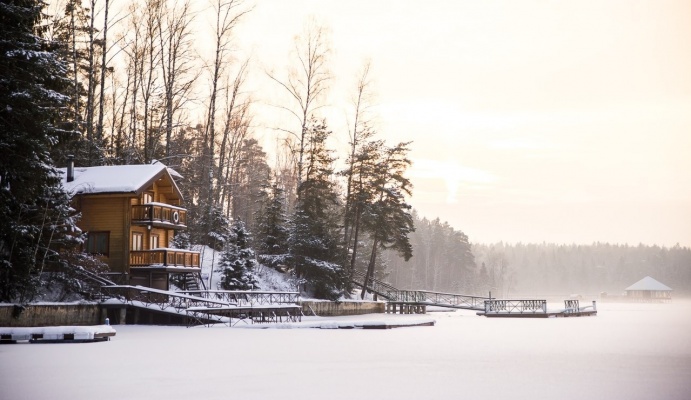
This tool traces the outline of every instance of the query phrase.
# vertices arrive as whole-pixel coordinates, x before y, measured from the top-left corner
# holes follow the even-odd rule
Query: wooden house
[[[637,282],[625,289],[627,299],[632,301],[651,302],[662,302],[671,301],[672,289],[651,277],[647,275],[646,277]]]
[[[187,229],[187,211],[182,205],[183,198],[173,178],[180,175],[160,163],[145,165],[105,166],[82,168],[75,168],[71,160],[68,167],[63,170],[63,186],[73,197],[73,207],[82,214],[77,226],[88,235],[84,251],[96,255],[109,265],[111,277],[118,283],[145,286],[169,291],[172,275],[178,274],[188,278],[200,276],[201,269],[199,252],[171,248],[172,241],[176,233]]]

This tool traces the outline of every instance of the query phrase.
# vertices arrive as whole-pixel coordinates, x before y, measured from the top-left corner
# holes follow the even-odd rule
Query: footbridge
[[[247,323],[286,322],[297,322],[301,320],[302,314],[302,307],[297,303],[299,298],[297,292],[265,292],[206,290],[198,290],[182,292],[169,291],[140,286],[120,285],[108,285],[101,287],[106,297],[111,298],[134,308],[137,315],[137,310],[144,310],[170,316],[174,315],[186,320],[187,326],[200,325],[208,325],[220,323],[230,326],[242,321]]]
[[[425,312],[418,307],[432,306],[459,309],[463,309],[481,311],[485,310],[485,301],[493,299],[489,297],[476,296],[420,290],[400,290],[387,283],[375,278],[371,278],[366,288],[364,287],[365,273],[358,271],[354,271],[351,280],[354,285],[367,290],[380,296],[388,301],[387,311],[397,312],[397,308],[402,312]]]

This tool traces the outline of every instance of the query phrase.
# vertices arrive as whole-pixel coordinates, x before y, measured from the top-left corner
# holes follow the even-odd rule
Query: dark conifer
[[[2,0],[0,4],[0,155],[0,257],[0,301],[30,301],[37,293],[40,282],[40,273],[50,267],[68,264],[63,258],[65,249],[73,247],[79,240],[69,204],[69,198],[62,188],[58,172],[53,166],[50,150],[64,130],[59,126],[70,98],[64,94],[69,82],[65,77],[67,69],[64,62],[57,55],[58,44],[43,39],[43,3],[35,0]]]
[[[219,269],[222,274],[221,288],[225,290],[249,290],[258,288],[256,272],[257,263],[254,252],[250,247],[251,237],[244,224],[241,220],[236,220],[231,226],[229,238],[222,254]]]

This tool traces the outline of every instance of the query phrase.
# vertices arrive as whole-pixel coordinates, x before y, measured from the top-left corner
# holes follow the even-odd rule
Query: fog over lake
[[[337,329],[276,329],[198,328],[146,326],[115,326],[118,335],[110,342],[86,344],[21,344],[0,346],[0,391],[2,400],[39,399],[226,399],[231,398],[254,399],[462,399],[688,399],[691,392],[691,302],[677,300],[670,304],[632,304],[598,303],[599,315],[595,317],[539,319],[509,319],[480,317],[469,311],[429,313],[437,322],[435,327],[412,327],[387,330]],[[421,317],[376,315],[338,318],[360,320]]]

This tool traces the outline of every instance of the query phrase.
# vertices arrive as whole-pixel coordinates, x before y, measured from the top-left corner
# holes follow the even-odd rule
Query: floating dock
[[[0,328],[0,344],[14,344],[18,342],[41,343],[79,343],[109,341],[111,336],[115,336],[116,332],[110,325],[98,325],[96,326],[66,326],[44,327],[30,327]]]
[[[547,318],[570,317],[597,316],[596,302],[592,301],[592,305],[581,307],[578,300],[565,300],[565,305],[564,309],[554,310],[548,310],[546,300],[490,300],[485,302],[485,310],[476,314],[487,317],[512,318]]]

